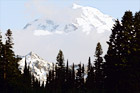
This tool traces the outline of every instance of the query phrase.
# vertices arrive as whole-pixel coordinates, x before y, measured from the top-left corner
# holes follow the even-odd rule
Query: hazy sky
[[[65,22],[69,22],[71,23],[72,18],[80,14],[75,10],[73,11],[72,7],[73,3],[80,4],[78,5],[85,6],[89,6],[95,8],[99,10],[104,14],[110,15],[111,16],[116,19],[116,18],[121,19],[121,18],[126,10],[130,10],[134,13],[140,10],[140,0],[0,0],[0,32],[1,30],[3,35],[4,34],[6,30],[10,28],[13,32],[14,38],[14,44],[15,42],[14,49],[15,53],[19,55],[25,55],[31,51],[32,51],[38,54],[38,55],[51,62],[55,62],[55,58],[60,48],[63,51],[66,59],[69,59],[70,62],[76,62],[78,63],[80,61],[84,63],[87,62],[89,55],[93,60],[94,58],[94,51],[96,47],[97,42],[101,42],[105,54],[107,47],[106,41],[108,41],[110,33],[110,31],[108,32],[102,33],[100,34],[95,31],[93,31],[88,35],[85,34],[81,31],[76,31],[73,33],[67,35],[67,34],[58,35],[46,36],[40,36],[38,37],[34,35],[34,31],[22,31],[23,28],[26,24],[31,22],[36,19],[44,18],[44,17],[54,21],[58,20],[61,24],[65,24]]]
[[[73,3],[79,4],[85,6],[90,6],[98,9],[104,13],[109,15],[115,18],[117,18],[121,19],[122,16],[126,10],[130,10],[134,12],[133,13],[140,10],[140,0],[4,0],[0,0],[0,29],[2,32],[8,29],[9,28],[13,30],[19,30],[23,28],[27,23],[33,20],[42,16],[42,14],[36,12],[38,8],[36,8],[38,3],[40,3],[43,1],[43,5],[46,6],[52,6],[50,5],[54,6],[50,8],[58,8],[63,7],[61,8],[67,7],[71,7]],[[54,10],[55,12],[55,9]]]

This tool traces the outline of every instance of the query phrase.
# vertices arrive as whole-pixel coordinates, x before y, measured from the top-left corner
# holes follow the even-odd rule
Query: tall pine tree
[[[58,66],[57,72],[58,78],[57,82],[58,86],[57,84],[58,92],[59,93],[60,93],[64,91],[66,89],[62,88],[64,87],[65,79],[65,69],[64,65],[65,67],[64,60],[64,56],[62,51],[60,49],[56,59],[57,62],[56,63]]]
[[[96,56],[95,63],[95,82],[96,90],[100,93],[101,93],[101,92],[103,89],[103,83],[104,79],[103,72],[103,58],[101,56],[103,53],[103,51],[100,43],[98,41],[95,53],[95,58]]]
[[[111,34],[109,42],[107,42],[109,46],[109,48],[105,57],[106,62],[105,65],[105,71],[106,77],[105,79],[106,85],[105,85],[109,92],[117,92],[122,93],[126,92],[128,93],[137,92],[139,91],[137,87],[136,89],[136,85],[139,86],[138,82],[137,84],[135,83],[139,81],[135,78],[139,76],[137,73],[136,70],[138,68],[133,66],[139,62],[135,60],[138,60],[138,56],[136,59],[136,55],[135,55],[138,48],[135,47],[138,46],[139,46],[137,40],[137,33],[139,26],[138,28],[139,22],[135,20],[140,20],[139,19],[139,15],[137,15],[136,19],[133,16],[131,11],[126,11],[123,17],[122,18],[121,23],[117,20],[112,30],[112,34]],[[138,51],[137,53],[139,53]],[[137,74],[138,76],[136,76]],[[136,30],[137,28],[137,31]]]

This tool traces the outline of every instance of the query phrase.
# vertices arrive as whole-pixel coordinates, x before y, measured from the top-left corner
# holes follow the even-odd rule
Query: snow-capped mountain
[[[102,32],[110,30],[112,28],[114,21],[114,19],[113,18],[109,16],[104,14],[97,9],[95,8],[89,7],[85,7],[75,4],[74,3],[72,8],[71,8],[73,12],[71,13],[78,13],[78,15],[74,15],[72,14],[73,17],[72,17],[71,21],[69,21],[65,23],[61,23],[56,21],[57,20],[51,19],[46,19],[48,18],[44,19],[45,18],[36,19],[33,21],[25,25],[24,30],[30,30],[34,31],[34,34],[37,35],[49,35],[53,33],[59,33],[76,31],[77,30],[85,32],[88,34],[91,32],[89,31],[97,31],[98,33],[102,33]]]
[[[31,52],[25,56],[22,56],[20,61],[18,62],[19,66],[20,67],[18,67],[22,74],[23,72],[24,74],[25,61],[28,68],[29,66],[29,69],[32,75],[34,75],[35,78],[39,80],[42,85],[42,82],[44,82],[44,85],[46,80],[48,74],[49,76],[49,71],[55,69],[53,63],[54,65],[54,63],[46,61],[33,52]],[[75,69],[74,67],[75,71],[76,73],[77,71],[78,67],[79,69],[78,64],[75,64]],[[69,68],[70,69],[72,70],[72,65],[70,65]],[[85,73],[85,77],[87,76],[86,71]],[[87,70],[87,67],[85,67],[85,71]]]
[[[70,64],[74,63],[73,62],[77,64],[81,61],[83,63],[87,63],[88,57],[90,56],[93,60],[94,62],[94,56],[96,45],[99,41],[101,44],[105,55],[108,47],[106,43],[109,39],[109,37],[111,33],[111,29],[114,23],[114,18],[101,12],[101,11],[95,8],[86,6],[76,5],[78,4],[73,4],[73,6],[68,9],[65,9],[68,11],[63,11],[63,10],[57,15],[52,15],[55,17],[51,18],[47,17],[42,17],[30,22],[24,27],[22,31],[20,31],[14,32],[15,48],[16,53],[20,55],[23,55],[30,51],[32,51],[36,52],[42,57],[50,62],[56,62],[56,58],[57,54],[60,49],[62,50],[64,54],[65,60],[70,60]],[[70,13],[68,14],[65,13]]]
[[[24,30],[28,29],[33,28],[33,30],[42,30],[52,32],[58,31],[62,31],[66,32],[75,31],[77,28],[74,24],[70,23],[72,24],[67,24],[63,26],[62,26],[58,24],[54,23],[54,21],[50,20],[45,19],[47,20],[41,19],[37,19],[32,22],[27,24],[26,23],[26,27],[25,25]]]
[[[49,62],[46,61],[41,58],[36,54],[32,52],[30,52],[30,53],[23,57],[22,58],[18,63],[19,64],[19,68],[22,73],[24,73],[23,70],[24,72],[25,62],[26,59],[27,67],[29,67],[29,71],[30,70],[32,75],[34,75],[34,77],[41,81],[42,83],[42,81],[46,81],[46,75],[50,72],[48,71],[53,69],[53,63]]]

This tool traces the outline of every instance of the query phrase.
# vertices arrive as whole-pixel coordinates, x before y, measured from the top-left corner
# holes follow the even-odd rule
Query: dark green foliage
[[[27,92],[31,87],[31,76],[29,68],[29,65],[27,68],[26,57],[25,60],[25,65],[24,69],[23,80],[22,80],[24,84],[25,82],[24,86],[26,90],[27,88]],[[28,88],[29,88],[29,89],[28,90]]]
[[[3,92],[4,92],[3,88],[4,90],[4,65],[3,61],[2,48],[3,48],[2,37],[1,32],[0,35],[0,91]]]
[[[140,77],[139,79],[140,75],[140,11],[138,12],[136,12],[133,18],[133,23],[134,27],[133,32],[134,33],[133,38],[133,44],[131,46],[131,52],[129,56],[128,55],[129,65],[131,68],[129,70],[130,82],[133,84],[130,84],[132,88],[131,89],[136,92],[140,92],[140,88],[139,88],[140,86],[140,82],[139,84],[140,80]]]
[[[57,81],[58,87],[57,85],[58,91],[58,93],[60,92],[60,93],[64,91],[64,87],[63,89],[65,80],[65,74],[64,61],[64,56],[62,51],[60,50],[58,54],[56,59],[57,63],[55,64],[58,64],[57,74],[58,76]]]
[[[65,67],[64,66],[64,56],[62,51],[60,49],[56,59],[57,61],[58,66],[61,68]]]
[[[78,64],[78,67],[76,75],[76,87],[79,92],[85,91],[84,90],[84,64],[82,67],[81,64],[82,63]]]
[[[72,87],[72,81],[71,83],[72,78],[72,74],[70,73],[72,73],[69,67],[69,64],[67,59],[67,61],[65,73],[65,77],[64,88],[64,92],[71,91]]]
[[[101,56],[103,53],[102,48],[100,43],[97,43],[97,45],[95,53],[95,58],[96,56],[95,63],[95,86],[96,84],[95,89],[99,92],[97,93],[101,93],[101,90],[103,90],[103,83],[104,79],[103,72],[103,58]]]
[[[70,80],[71,84],[71,90],[74,91],[75,89],[75,68],[74,70],[75,66],[73,62],[72,68],[71,77],[71,82]]]
[[[18,63],[19,59],[18,57],[15,57],[14,52],[12,49],[13,48],[12,35],[12,31],[9,29],[8,29],[5,35],[6,35],[6,41],[4,45],[2,42],[2,38],[0,34],[0,77],[2,81],[1,85],[2,84],[3,84],[2,88],[1,88],[3,92],[5,92],[14,91],[14,90],[19,88],[18,86],[19,82],[19,78],[21,75],[20,76],[20,71],[18,70],[18,66],[17,61]]]
[[[76,87],[77,89],[81,87],[82,74],[81,64],[82,63],[78,64],[78,67],[76,75]]]
[[[117,19],[115,26],[114,24],[114,28],[112,30],[112,34],[110,37],[110,41],[108,42],[109,48],[105,57],[106,62],[105,65],[105,73],[107,78],[105,80],[105,85],[108,92],[117,92],[122,93],[126,92],[129,93],[140,92],[140,90],[137,88],[140,87],[138,76],[139,78],[139,67],[134,66],[138,63],[139,63],[139,55],[135,55],[140,52],[137,50],[136,46],[139,46],[137,41],[139,37],[136,36],[138,32],[139,34],[138,28],[137,30],[140,21],[139,20],[138,22],[139,18],[138,16],[136,17],[137,13],[133,16],[131,11],[126,11],[123,17],[122,16],[121,24]],[[138,18],[136,21],[135,18],[137,18]]]
[[[86,84],[86,88],[89,90],[93,89],[94,83],[94,72],[92,64],[91,66],[91,61],[89,56],[88,65],[87,73]]]
[[[89,72],[91,70],[92,66],[90,57],[89,56],[88,64],[88,68],[87,72]]]
[[[95,68],[91,67],[90,71],[87,72],[86,84],[86,88],[89,93],[91,93],[95,92],[95,85],[96,87],[95,82],[95,76],[94,69]]]

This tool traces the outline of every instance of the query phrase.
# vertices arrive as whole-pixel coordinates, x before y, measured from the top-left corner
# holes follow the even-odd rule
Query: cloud
[[[38,36],[42,36],[51,35],[54,33],[49,32],[51,31],[43,30],[35,30],[34,33],[34,35]]]
[[[27,54],[31,51],[35,52],[37,54],[44,59],[50,62],[56,62],[56,57],[59,50],[61,49],[64,53],[65,60],[69,59],[70,64],[75,63],[79,63],[80,61],[83,63],[87,64],[88,59],[89,55],[94,61],[94,55],[97,42],[101,42],[104,51],[104,55],[106,53],[107,47],[106,41],[109,39],[110,31],[98,34],[100,33],[95,33],[94,31],[87,35],[87,34],[81,31],[70,32],[69,34],[56,34],[44,36],[36,36],[35,37],[34,32],[30,31],[13,31],[14,40],[15,44],[14,49],[16,54],[21,55],[23,56]]]
[[[64,53],[65,60],[69,59],[69,62],[72,63],[79,63],[80,61],[83,63],[87,63],[88,58],[89,56],[93,58],[91,59],[94,59],[94,55],[97,42],[101,42],[104,52],[105,53],[106,53],[107,47],[106,41],[108,41],[110,33],[110,31],[104,31],[100,33],[94,29],[92,28],[90,32],[89,31],[87,35],[84,31],[82,31],[83,28],[82,28],[77,31],[70,32],[66,34],[62,31],[59,31],[51,32],[47,30],[38,30],[33,28],[36,27],[36,23],[35,21],[35,26],[31,27],[30,29],[21,31],[16,31],[14,32],[15,48],[16,54],[23,55],[25,55],[31,51],[35,52],[37,54],[45,59],[50,62],[56,62],[56,57],[59,50],[61,49]],[[54,24],[59,24],[63,26],[70,23],[73,23],[74,19],[75,18],[79,17],[81,14],[82,13],[80,9],[71,9],[72,6],[61,6],[61,4],[58,5],[53,3],[48,0],[31,0],[25,4],[26,7],[31,16],[36,15],[41,15],[41,20],[46,19],[47,19],[57,22],[55,21],[59,22]],[[82,24],[81,28],[82,27],[84,27],[85,24],[83,24],[92,20],[86,20],[81,22]],[[89,26],[87,26],[86,25],[85,30],[89,29]],[[44,24],[42,20],[40,23],[43,24]]]
[[[31,0],[26,3],[25,4],[26,10],[28,14],[32,17],[32,16],[34,17],[38,15],[38,16],[42,16],[40,17],[47,19],[45,18],[57,21],[59,23],[65,23],[74,21],[74,19],[77,15],[77,18],[80,14],[81,13],[80,10],[76,9],[77,10],[72,9],[72,3],[70,4],[65,5],[61,4],[59,2],[55,3],[57,2],[51,2],[51,0]],[[56,4],[58,3],[59,3],[60,4]]]

